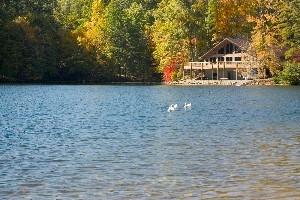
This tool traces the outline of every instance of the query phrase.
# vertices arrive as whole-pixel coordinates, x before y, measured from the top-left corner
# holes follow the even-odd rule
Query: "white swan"
[[[175,109],[173,104],[171,104],[168,109],[168,112],[174,111]]]
[[[191,103],[185,103],[184,108],[188,108],[191,107]]]
[[[174,111],[178,106],[177,104],[171,104],[168,109],[168,112]]]

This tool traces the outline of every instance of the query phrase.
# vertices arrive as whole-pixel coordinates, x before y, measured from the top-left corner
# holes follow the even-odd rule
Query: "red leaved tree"
[[[177,73],[177,69],[176,69],[174,60],[170,60],[169,64],[163,68],[164,77],[164,81],[167,82],[169,82],[173,80],[173,78]]]

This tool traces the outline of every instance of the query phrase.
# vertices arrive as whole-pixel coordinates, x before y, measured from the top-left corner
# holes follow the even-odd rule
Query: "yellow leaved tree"
[[[278,20],[276,13],[276,6],[275,0],[256,0],[257,7],[259,8],[257,14],[253,16],[248,16],[248,21],[255,24],[252,33],[252,42],[249,48],[249,52],[256,58],[258,64],[258,68],[259,76],[262,77],[265,75],[266,71],[268,71],[273,75],[281,68],[279,56],[283,55],[281,48],[279,46],[279,32],[277,28],[276,29],[276,24]]]

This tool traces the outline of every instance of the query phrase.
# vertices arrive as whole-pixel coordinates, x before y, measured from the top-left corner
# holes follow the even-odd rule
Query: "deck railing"
[[[185,64],[183,72],[184,78],[185,76],[185,72],[187,72],[190,79],[199,77],[201,80],[205,79],[220,80],[228,78],[226,79],[233,79],[237,80],[239,79],[243,79],[248,76],[248,75],[251,71],[256,69],[256,63],[253,61],[221,61],[217,62],[189,62]]]
[[[205,69],[218,68],[216,67],[223,68],[240,68],[238,69],[245,68],[253,67],[255,66],[255,62],[253,61],[221,61],[217,62],[189,62],[185,63],[184,68],[185,69]]]

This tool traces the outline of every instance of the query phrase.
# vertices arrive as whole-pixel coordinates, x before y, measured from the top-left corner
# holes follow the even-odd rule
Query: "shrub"
[[[275,82],[281,84],[296,85],[300,85],[300,64],[290,62],[285,64],[283,70],[277,73],[276,77],[274,79]]]
[[[177,73],[177,79],[179,79],[183,78],[183,68],[182,69],[181,67]]]

